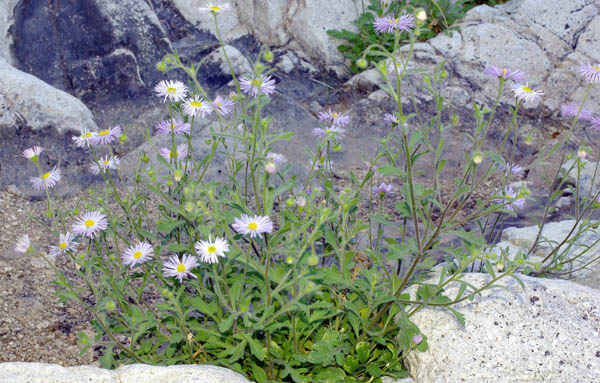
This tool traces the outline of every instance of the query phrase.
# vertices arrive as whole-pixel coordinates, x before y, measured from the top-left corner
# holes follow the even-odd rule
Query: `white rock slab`
[[[66,368],[58,365],[50,364],[13,362],[15,363],[0,363],[0,383],[200,383],[249,383],[247,379],[238,373],[225,368],[209,365],[195,365],[155,366],[136,364],[121,367],[115,370],[110,370],[89,366],[82,366]]]
[[[488,290],[472,302],[466,301],[454,307],[466,316],[465,328],[459,325],[452,313],[439,309],[424,309],[411,317],[428,338],[429,350],[425,353],[413,353],[408,356],[407,361],[410,373],[418,383],[472,382],[483,383],[525,383],[556,382],[567,383],[600,382],[600,291],[563,280],[538,279],[519,275],[526,286],[525,292],[514,279],[500,280],[505,289]],[[490,278],[487,274],[467,274],[465,280],[476,285],[481,285]],[[458,286],[453,286],[448,289],[449,296],[456,294]]]
[[[9,113],[24,118],[29,126],[36,130],[41,130],[48,127],[55,127],[60,134],[68,130],[93,129],[97,128],[90,110],[78,99],[49,85],[43,81],[33,76],[23,72],[13,67],[0,56],[0,105],[2,114]],[[6,123],[10,125],[12,118]]]

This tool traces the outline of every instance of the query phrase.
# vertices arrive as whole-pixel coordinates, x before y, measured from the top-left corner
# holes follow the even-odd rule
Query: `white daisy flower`
[[[223,11],[231,9],[230,5],[227,3],[223,4],[219,6],[212,4],[214,3],[210,3],[205,7],[199,7],[199,12],[202,14],[214,12],[216,14],[217,14]]]
[[[95,175],[97,175],[101,172],[105,172],[110,169],[118,169],[120,163],[120,159],[116,156],[110,157],[108,155],[103,158],[101,156],[96,164],[96,162],[91,163],[90,168],[91,172]]]
[[[39,156],[44,149],[42,147],[38,146],[34,146],[34,147],[24,150],[23,155],[25,157],[33,162],[37,163]]]
[[[15,251],[22,253],[26,253],[30,251],[31,250],[30,241],[28,234],[25,234],[24,236],[20,238],[15,247]]]
[[[108,222],[106,216],[102,214],[98,211],[94,211],[90,212],[87,212],[79,216],[76,222],[72,225],[71,229],[74,233],[78,235],[82,235],[89,238],[95,238],[100,231],[104,231],[108,226]]]
[[[212,113],[213,109],[210,103],[206,101],[202,98],[196,95],[192,98],[188,99],[183,105],[184,113],[189,116],[194,116],[199,115],[200,117],[204,117],[209,114]]]
[[[174,102],[178,102],[183,100],[187,95],[188,89],[186,85],[179,81],[175,81],[163,80],[155,86],[154,90],[158,97],[164,97],[164,101],[168,100]]]
[[[271,160],[273,162],[278,165],[283,164],[287,162],[287,160],[285,156],[281,154],[273,152],[271,152],[267,154],[267,159]]]
[[[209,236],[209,241],[201,241],[196,243],[195,246],[196,251],[201,254],[200,261],[206,263],[213,264],[218,262],[218,257],[225,257],[224,253],[229,251],[229,246],[226,240],[217,236],[213,242]]]
[[[84,128],[81,132],[80,136],[73,136],[72,139],[74,140],[77,147],[88,147],[92,144],[91,142],[92,138],[98,133],[91,131],[86,128]]]
[[[153,248],[151,244],[145,241],[140,242],[134,246],[131,246],[123,253],[122,258],[123,264],[132,268],[138,264],[141,264],[147,261],[154,256],[154,252]]]
[[[236,232],[245,235],[250,234],[250,237],[253,238],[257,236],[261,238],[261,234],[266,233],[271,233],[273,230],[273,224],[271,220],[268,216],[257,216],[251,217],[245,214],[243,214],[240,218],[235,218],[232,226]]]
[[[181,283],[183,278],[186,278],[190,276],[194,278],[198,278],[190,271],[199,265],[196,257],[189,255],[183,255],[181,261],[177,255],[172,255],[163,265],[163,273],[168,277],[172,276],[177,278]]]
[[[58,246],[49,246],[49,254],[54,257],[67,253],[67,252],[75,250],[77,244],[74,240],[75,236],[69,232],[61,233],[60,236]]]
[[[514,93],[516,98],[526,103],[532,103],[538,100],[543,94],[543,92],[529,88],[528,85],[516,84],[512,89],[513,93]]]
[[[59,182],[61,178],[61,169],[55,166],[52,170],[44,173],[38,177],[31,177],[30,181],[36,190],[42,190],[46,188],[51,188],[55,186]]]

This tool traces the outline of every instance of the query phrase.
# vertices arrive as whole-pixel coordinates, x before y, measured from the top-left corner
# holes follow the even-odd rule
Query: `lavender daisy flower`
[[[100,232],[105,230],[108,226],[108,222],[106,216],[102,214],[98,211],[94,211],[90,212],[87,212],[79,216],[76,222],[72,225],[71,230],[74,233],[78,235],[82,235],[89,238],[95,238]]]
[[[188,89],[186,85],[179,81],[175,81],[163,80],[155,86],[154,91],[158,97],[164,97],[163,103],[168,99],[173,102],[178,102],[183,100],[187,95]]]
[[[502,68],[494,65],[490,65],[485,67],[483,72],[488,75],[490,75],[499,78],[503,78],[506,80],[512,80],[518,83],[522,83],[525,77],[524,73],[518,69],[514,70],[507,68]]]
[[[377,33],[393,33],[397,29],[400,31],[408,31],[415,26],[414,20],[415,20],[413,15],[404,15],[398,18],[390,17],[379,17],[374,20],[373,25],[374,28]]]
[[[69,232],[61,233],[59,237],[59,241],[58,246],[49,246],[49,254],[54,257],[61,255],[74,250],[78,244],[74,240],[75,236]]]
[[[172,159],[179,161],[183,160],[187,157],[188,151],[188,145],[184,143],[185,144],[181,144],[176,147],[176,151],[177,152],[173,153],[170,148],[161,148],[160,151],[160,155],[168,162]],[[176,158],[173,158],[173,154],[174,156]]]
[[[382,198],[391,193],[392,191],[392,184],[388,184],[382,183],[378,186],[374,186],[372,189],[372,192],[379,195]]]
[[[222,96],[218,95],[212,103],[212,106],[214,110],[218,113],[223,116],[225,116],[229,115],[232,111],[235,104],[233,101],[228,98],[223,98]]]
[[[271,175],[275,173],[278,165],[284,164],[287,160],[285,156],[277,153],[272,152],[267,154],[267,159],[265,163],[265,171]]]
[[[245,235],[249,234],[252,239],[257,236],[260,237],[264,233],[271,233],[273,230],[273,224],[269,216],[257,216],[251,217],[245,214],[240,217],[234,219],[234,223],[232,225],[233,229],[238,233]]]
[[[169,134],[180,135],[184,133],[190,135],[191,127],[189,123],[185,123],[182,119],[175,118],[171,121],[167,120],[162,121],[156,125],[156,132],[160,134],[171,135]]]
[[[350,120],[350,118],[348,115],[336,112],[332,112],[331,108],[326,112],[319,112],[319,120],[330,124],[334,126],[340,126],[342,127],[348,124]]]
[[[30,180],[35,190],[42,190],[46,188],[51,188],[55,186],[59,182],[61,178],[61,169],[58,167],[54,167],[52,170],[44,173],[38,177],[31,177]]]
[[[199,11],[201,14],[212,13],[218,14],[223,11],[231,9],[230,5],[227,3],[224,4],[219,6],[212,4],[214,3],[210,3],[205,7],[199,7]]]
[[[578,65],[577,70],[584,79],[590,83],[600,83],[600,65],[598,64],[593,65],[580,62],[579,67]]]
[[[147,261],[154,256],[154,252],[153,248],[151,244],[145,241],[137,243],[135,246],[130,246],[125,252],[122,256],[122,260],[123,264],[132,268],[138,264],[141,264]]]
[[[590,128],[594,129],[595,130],[600,131],[600,117],[594,117],[590,119],[590,124],[591,122]]]
[[[93,131],[91,131],[86,128],[84,128],[81,132],[80,136],[74,136],[73,135],[72,140],[74,140],[77,147],[89,147],[92,143],[91,141],[97,133]]]
[[[92,135],[89,139],[89,143],[92,145],[107,145],[111,143],[117,139],[121,135],[122,131],[119,125],[111,128],[102,130]]]
[[[38,146],[34,146],[23,151],[23,156],[35,163],[37,163],[39,156],[44,149],[42,147]]]
[[[517,176],[519,176],[519,177],[523,175],[524,168],[520,166],[515,164],[510,166],[507,170],[504,166],[500,165],[499,164],[499,169],[505,171],[505,175],[507,176],[510,174]]]
[[[255,97],[259,94],[262,93],[267,95],[272,94],[275,90],[275,80],[272,79],[271,76],[265,76],[261,75],[257,78],[242,78],[240,81],[240,87],[243,92],[248,95],[249,94]]]
[[[511,88],[517,99],[526,103],[532,103],[538,100],[543,94],[543,92],[529,88],[528,85],[517,84]]]
[[[15,251],[22,253],[27,253],[31,250],[30,239],[28,234],[26,234],[20,238],[15,247]]]
[[[103,173],[110,169],[118,169],[120,163],[120,159],[116,156],[110,157],[107,154],[104,158],[100,157],[97,162],[91,162],[90,169],[93,174],[96,175]]]
[[[345,130],[339,127],[335,126],[332,127],[323,129],[321,128],[315,128],[313,131],[313,135],[317,136],[317,137],[321,138],[325,136],[330,136],[337,139],[338,138],[343,138],[345,131]]]
[[[385,113],[383,118],[385,122],[391,125],[396,124],[396,125],[399,124],[400,120],[399,119],[395,114]]]
[[[199,115],[200,117],[204,117],[209,114],[212,113],[212,109],[209,103],[202,98],[198,96],[194,96],[194,97],[187,100],[183,105],[184,113],[189,116],[194,116]]]
[[[504,205],[503,208],[512,211],[516,208],[520,210],[525,207],[526,201],[524,198],[518,198],[520,191],[515,192],[515,190],[510,187],[505,187],[503,198],[493,200],[496,203]],[[510,203],[506,204],[508,199]]]
[[[177,255],[172,255],[167,261],[163,263],[163,272],[165,276],[170,277],[176,277],[181,283],[184,277],[185,278],[189,277],[198,278],[190,271],[199,265],[196,257],[189,255],[183,255],[181,261]]]
[[[566,104],[561,107],[561,116],[566,117],[576,117],[579,111],[579,116],[578,119],[581,120],[590,121],[594,118],[593,111],[588,109],[582,108],[580,112],[579,110],[580,106],[575,103],[569,103],[571,104]]]

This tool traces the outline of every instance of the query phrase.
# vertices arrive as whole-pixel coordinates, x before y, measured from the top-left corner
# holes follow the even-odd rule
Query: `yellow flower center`
[[[221,108],[222,107],[221,103],[215,103],[215,106],[216,104],[218,108]]]
[[[192,107],[202,107],[203,103],[198,101],[194,101],[190,102],[190,104]]]
[[[217,6],[214,6],[210,7],[210,10],[216,12],[220,11],[221,9],[221,8]]]
[[[176,88],[170,87],[171,88],[167,88],[167,93],[172,94],[174,94],[176,92]]]
[[[67,248],[68,244],[65,242],[61,242],[58,246],[60,250],[65,250],[63,249]]]
[[[50,176],[50,172],[45,172],[47,173],[42,174],[41,178],[44,180],[45,180]]]
[[[253,222],[251,222],[248,224],[248,228],[251,230],[256,230],[258,226],[257,223]]]
[[[93,219],[89,219],[85,221],[84,225],[88,228],[93,227],[95,225],[95,221]]]
[[[330,115],[334,118],[337,118],[338,117],[338,113],[333,113]]]
[[[177,272],[181,273],[185,271],[186,269],[186,268],[183,264],[179,264],[177,267]]]
[[[110,133],[110,130],[106,129],[107,130],[103,130],[97,133],[101,136],[104,136]]]
[[[396,23],[400,20],[397,18],[391,18],[389,20],[388,18],[388,22],[391,24]]]
[[[141,251],[137,251],[133,254],[133,258],[136,259],[140,259],[138,258],[142,257],[142,253]]]
[[[172,123],[170,125],[171,130],[175,130],[177,128],[176,124]]]
[[[507,69],[503,68],[502,71],[502,72],[505,77],[507,73]]]
[[[506,195],[504,197],[508,199],[512,199],[514,197],[508,194],[504,194]]]
[[[252,80],[252,82],[253,86],[257,87],[257,88],[262,86],[262,81],[259,79],[254,79],[256,80]]]
[[[216,247],[211,245],[211,246],[208,247],[207,250],[208,253],[215,253],[217,251]]]
[[[593,68],[596,72],[600,71],[600,65],[594,65]]]
[[[87,139],[91,137],[92,137],[93,134],[90,132],[88,132],[84,134],[83,138]]]
[[[325,132],[329,134],[330,132],[331,134],[331,129],[328,128],[328,130],[327,128]]]
[[[174,156],[177,157],[176,153],[170,152],[169,153],[169,157],[171,160]]]
[[[528,93],[530,93],[534,91],[530,88],[526,86],[525,86],[521,88],[523,89],[522,90]]]
[[[103,163],[105,165],[109,165],[109,160],[104,160]]]

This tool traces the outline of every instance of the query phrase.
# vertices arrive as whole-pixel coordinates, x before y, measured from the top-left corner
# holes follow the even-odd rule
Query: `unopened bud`
[[[427,19],[427,14],[425,10],[426,9],[421,8],[419,9],[417,9],[415,13],[415,18],[418,20],[422,21],[426,21]]]
[[[255,67],[256,69],[259,73],[263,71],[265,67],[264,66],[263,64],[259,63],[257,63]]]
[[[316,266],[318,263],[318,257],[314,254],[310,256],[308,260],[308,264],[311,266]]]
[[[451,119],[451,123],[454,124],[458,124],[460,120],[457,114],[452,114]]]
[[[156,64],[156,69],[159,71],[164,73],[166,70],[166,63],[163,61],[161,61]]]
[[[361,69],[365,69],[367,67],[368,63],[366,59],[362,58],[359,58],[356,63],[357,67]]]
[[[477,152],[473,153],[472,158],[473,162],[477,165],[481,164],[483,160],[483,154],[479,151],[475,151]]]
[[[528,133],[528,134],[525,139],[525,144],[529,146],[531,145],[533,141],[531,133]]]
[[[288,198],[286,201],[286,205],[289,209],[290,208],[294,206],[295,202],[292,198]]]
[[[269,63],[272,63],[274,57],[273,52],[269,51],[268,51],[264,53],[264,60]]]
[[[146,153],[143,153],[142,157],[141,159],[143,163],[147,163],[149,162],[149,158]]]
[[[122,133],[119,138],[119,142],[122,144],[126,143],[128,137],[127,136],[125,133]]]
[[[110,300],[106,305],[106,309],[109,311],[114,311],[116,309],[116,305],[114,301],[112,300]]]
[[[171,187],[173,186],[173,182],[170,180],[169,179],[166,183],[167,186]]]
[[[585,147],[580,147],[578,150],[578,156],[581,160],[585,159],[587,155],[587,151]]]
[[[276,172],[276,166],[274,162],[267,162],[265,165],[265,170],[267,173],[272,175],[273,174]]]
[[[335,144],[337,145],[334,145],[333,150],[335,152],[340,152],[342,148],[343,147],[339,144]]]
[[[184,204],[184,209],[189,213],[191,213],[194,209],[194,204],[192,202],[188,201]]]
[[[289,265],[292,265],[294,263],[294,259],[290,256],[289,255],[286,259],[286,263]]]
[[[502,261],[498,261],[496,265],[496,268],[498,272],[502,272],[504,269],[504,263]]]
[[[182,178],[183,174],[182,170],[181,169],[177,169],[174,173],[174,178],[176,182],[180,182]]]
[[[449,74],[446,70],[442,70],[440,73],[440,78],[444,79],[448,78]]]

